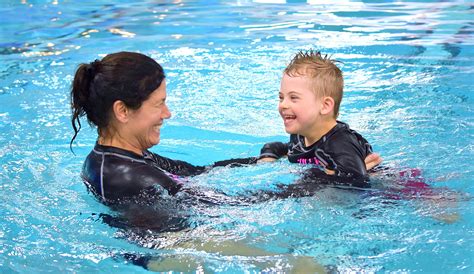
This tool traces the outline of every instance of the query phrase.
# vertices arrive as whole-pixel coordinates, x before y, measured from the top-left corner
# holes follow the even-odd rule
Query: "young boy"
[[[286,144],[279,142],[265,144],[261,151],[260,161],[269,161],[269,158],[277,159],[287,155],[290,162],[316,165],[327,174],[345,177],[367,177],[367,172],[364,160],[372,151],[370,144],[358,133],[350,129],[348,125],[336,120],[343,94],[343,78],[341,70],[336,66],[335,61],[317,51],[310,50],[305,52],[298,52],[284,71],[279,96],[280,100],[278,106],[279,112],[283,120],[286,132],[290,134],[290,142]]]

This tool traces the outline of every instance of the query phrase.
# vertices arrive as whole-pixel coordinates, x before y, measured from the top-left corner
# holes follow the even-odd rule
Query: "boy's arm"
[[[334,139],[330,140],[327,151],[323,152],[326,155],[320,155],[321,158],[327,158],[326,174],[335,175],[345,177],[363,177],[367,176],[367,168],[365,160],[369,152],[366,148],[366,145],[361,145],[358,140],[349,135],[339,135]]]
[[[262,147],[260,156],[258,158],[258,162],[271,162],[283,157],[287,156],[288,152],[288,143],[276,142],[272,142],[266,144]],[[364,160],[365,167],[367,171],[371,170],[371,169],[380,164],[383,160],[378,153],[370,153]],[[327,170],[327,174],[333,175],[335,171]]]
[[[380,164],[383,160],[378,153],[372,153],[368,155],[367,155],[364,160],[365,169],[368,171],[369,171]],[[325,169],[326,174],[330,175],[334,175],[337,173],[333,170]]]
[[[331,141],[332,151],[334,151],[334,155],[337,159],[335,163],[339,163],[340,168],[339,169],[342,174],[360,174],[366,177],[368,171],[379,165],[383,161],[379,154],[373,153],[372,147],[368,141],[360,134],[352,129],[351,131],[352,135],[338,135],[337,142]],[[335,170],[330,170],[326,169],[326,173],[332,175],[336,174]]]
[[[263,146],[261,150],[260,155],[258,158],[258,162],[269,162],[274,161],[280,158],[287,156],[288,152],[288,143],[276,142],[270,142],[272,143],[267,143]]]
[[[330,175],[335,175],[343,177],[363,177],[367,176],[367,172],[365,163],[363,159],[355,154],[357,151],[344,151],[344,152],[336,155],[332,158],[334,165],[328,165],[325,172]]]

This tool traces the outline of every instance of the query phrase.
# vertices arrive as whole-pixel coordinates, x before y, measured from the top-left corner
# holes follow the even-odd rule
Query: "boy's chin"
[[[291,134],[297,134],[299,133],[295,130],[285,128],[286,133]]]

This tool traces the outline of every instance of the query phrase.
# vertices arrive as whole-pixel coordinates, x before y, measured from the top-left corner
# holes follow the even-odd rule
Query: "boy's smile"
[[[286,126],[290,126],[291,122],[293,122],[296,118],[296,116],[295,115],[291,115],[281,114],[284,121],[285,128]]]

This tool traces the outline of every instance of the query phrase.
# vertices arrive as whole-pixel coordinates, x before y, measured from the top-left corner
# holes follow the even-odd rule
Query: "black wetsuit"
[[[128,228],[133,227],[151,229],[155,231],[174,231],[186,228],[189,224],[186,209],[194,204],[205,205],[214,204],[237,205],[247,205],[251,203],[266,201],[272,199],[308,196],[314,194],[322,185],[333,184],[332,180],[334,176],[326,176],[324,173],[314,177],[315,172],[306,172],[297,183],[289,185],[281,185],[277,191],[256,191],[248,192],[241,196],[230,196],[216,190],[205,190],[198,188],[184,187],[184,177],[201,174],[214,167],[223,166],[237,166],[257,163],[257,158],[253,157],[220,161],[208,166],[196,166],[183,161],[173,160],[145,150],[142,155],[118,148],[96,144],[94,148],[87,157],[83,166],[82,177],[86,185],[101,201],[115,211],[121,214],[117,217],[105,216],[104,221],[113,226]],[[264,146],[270,151],[283,147],[283,151],[275,151],[284,155],[288,153],[288,144],[278,143],[282,145]],[[289,152],[292,160],[299,146],[292,145],[294,149]],[[361,166],[363,166],[363,157],[361,157]],[[342,170],[339,165],[335,170]]]
[[[196,204],[205,206],[219,204],[237,205],[246,204],[253,201],[244,197],[234,198],[218,191],[213,191],[185,186],[183,177],[197,175],[217,166],[237,166],[256,163],[257,158],[253,157],[227,160],[217,162],[209,166],[196,166],[186,162],[167,158],[146,150],[141,155],[118,148],[96,144],[85,160],[81,176],[90,191],[103,203],[109,206],[113,211],[112,215],[101,212],[100,216],[103,221],[113,227],[122,228],[129,232],[141,234],[146,238],[148,231],[160,232],[167,231],[178,231],[190,227],[188,209]]]
[[[87,157],[84,163],[82,173],[82,178],[90,190],[106,204],[113,204],[122,200],[136,197],[142,194],[147,194],[145,196],[158,198],[161,194],[175,195],[182,187],[182,183],[178,181],[180,177],[192,176],[202,173],[211,168],[218,166],[240,165],[245,164],[252,164],[256,163],[257,158],[253,157],[221,161],[217,162],[210,166],[196,166],[186,162],[167,158],[146,150],[141,155],[125,150],[118,148],[96,144],[94,148]]]
[[[265,144],[261,151],[260,158],[266,157],[279,158],[284,156],[288,156],[288,160],[293,163],[310,164],[315,165],[321,169],[327,169],[335,171],[335,175],[339,177],[366,177],[367,173],[364,159],[372,152],[372,148],[368,142],[360,134],[355,131],[350,129],[348,125],[337,120],[337,124],[327,133],[316,142],[309,146],[305,146],[304,141],[304,136],[291,134],[289,143],[276,142]]]

